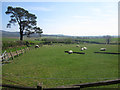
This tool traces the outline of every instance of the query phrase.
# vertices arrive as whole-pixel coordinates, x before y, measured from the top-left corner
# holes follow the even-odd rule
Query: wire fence
[[[106,84],[105,82],[105,85],[103,80],[109,80],[106,82],[113,80],[114,81],[115,80],[119,80],[114,82],[116,83],[112,83],[113,84],[115,84],[120,83],[119,79],[116,78],[118,77],[104,78],[76,78],[78,77],[72,78],[46,78],[36,77],[32,77],[18,76],[11,74],[5,73],[7,74],[3,74],[5,75],[2,77],[3,80],[8,82],[9,83],[13,83],[15,85],[21,85],[17,87],[25,86],[24,87],[26,88],[28,83],[29,83],[31,82],[26,83],[22,83],[18,81],[20,80],[16,81],[15,81],[7,79],[7,77],[17,78],[21,79],[19,78],[33,78],[31,79],[32,83],[36,83],[35,80],[38,80],[39,82],[39,79],[42,80],[46,79],[44,80],[51,80],[49,81],[53,80],[51,81],[56,80],[58,80],[59,83],[55,85],[54,83],[52,84],[53,83],[49,83],[46,85],[50,85],[54,86],[52,85],[58,86],[59,84],[62,85],[61,80],[64,82],[64,80],[70,80],[71,81],[76,80],[74,81],[79,80],[77,81],[82,80],[84,80],[95,79],[91,81],[96,81],[96,80],[101,82],[102,80],[103,84],[99,83],[101,84],[98,83],[100,82],[94,83],[90,84],[92,83],[86,83],[73,85],[72,84],[72,89],[74,86],[77,87],[75,86],[79,87],[76,85],[80,85],[79,88],[80,89],[81,88],[92,87],[92,85],[92,84],[96,84],[94,85],[93,86],[93,87],[97,87],[98,84],[98,86],[111,85],[111,84],[111,82]],[[63,88],[62,86],[62,89],[60,90],[69,89],[68,90],[71,88],[67,89],[69,88],[68,87],[64,87],[64,89]],[[50,89],[49,87],[50,90],[54,90],[55,88]],[[71,86],[71,85],[69,86],[70,88]],[[36,88],[35,88],[33,89],[38,89]],[[59,90],[58,87],[56,90],[58,89]],[[43,90],[48,90],[46,89],[45,89]],[[63,85],[65,85],[64,83]],[[59,88],[61,88],[60,86]]]

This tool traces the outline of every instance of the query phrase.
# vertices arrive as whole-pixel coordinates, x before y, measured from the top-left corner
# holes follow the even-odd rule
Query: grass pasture
[[[11,63],[3,65],[2,69],[3,79],[3,84],[10,84],[35,87],[38,83],[42,83],[43,87],[55,87],[64,85],[68,85],[84,83],[102,81],[106,80],[117,79],[118,77],[118,55],[104,54],[96,54],[92,52],[98,51],[102,47],[106,47],[108,52],[118,52],[118,48],[117,45],[109,45],[89,44],[82,44],[79,46],[87,46],[88,49],[84,51],[80,51],[80,48],[76,47],[76,44],[63,44],[62,46],[59,44],[55,44],[57,45],[44,45],[43,47],[36,49],[31,50],[28,52],[24,54],[19,57],[15,58]],[[68,54],[63,52],[66,50],[71,50],[81,52],[85,52],[85,55],[79,54]],[[110,85],[112,86],[107,86],[110,87],[117,87],[117,85]],[[15,81],[16,82],[11,82],[7,80]],[[17,82],[19,83],[14,83]]]

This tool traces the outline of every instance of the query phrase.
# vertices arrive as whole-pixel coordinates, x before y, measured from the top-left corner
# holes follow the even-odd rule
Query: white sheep
[[[100,48],[100,51],[106,51],[106,48]]]
[[[85,51],[87,48],[87,47],[83,47]]]
[[[74,52],[71,50],[69,50],[68,53],[71,54]]]
[[[86,50],[88,48],[86,47],[81,47],[81,51]]]
[[[81,47],[81,51],[85,50],[83,49],[85,48]]]
[[[35,45],[35,48],[39,48],[39,45]]]

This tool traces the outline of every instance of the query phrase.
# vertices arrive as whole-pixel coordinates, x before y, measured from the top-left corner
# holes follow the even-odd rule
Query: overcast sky
[[[66,35],[83,36],[87,36],[106,35],[118,35],[118,2],[2,2],[2,28],[3,30],[12,31],[19,31],[19,29],[17,23],[15,27],[14,25],[9,29],[7,29],[6,26],[8,22],[10,19],[9,15],[6,15],[5,12],[6,11],[8,6],[19,7],[21,7],[27,10],[31,13],[36,15],[37,17],[37,26],[41,27],[43,30],[43,34],[62,34]]]

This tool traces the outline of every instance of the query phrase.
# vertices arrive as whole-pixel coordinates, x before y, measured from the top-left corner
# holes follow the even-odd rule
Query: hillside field
[[[40,83],[44,86],[42,87],[55,87],[64,85],[64,86],[68,85],[84,83],[101,81],[108,80],[117,79],[118,77],[118,55],[106,54],[97,54],[93,52],[98,51],[101,47],[105,47],[107,48],[107,52],[118,52],[118,47],[117,45],[113,45],[93,44],[89,44],[85,43],[87,44],[80,44],[81,48],[82,46],[86,46],[88,49],[84,51],[80,51],[80,48],[75,46],[78,44],[62,44],[44,45],[41,47],[37,49],[33,49],[26,53],[25,53],[19,57],[16,57],[11,63],[3,65],[2,69],[3,79],[3,84],[10,84],[26,86],[36,87],[38,83]],[[65,50],[72,50],[78,52],[85,52],[85,54],[84,55],[80,54],[72,54],[64,53]],[[117,87],[117,85],[111,85],[109,86],[103,86],[106,87]]]

